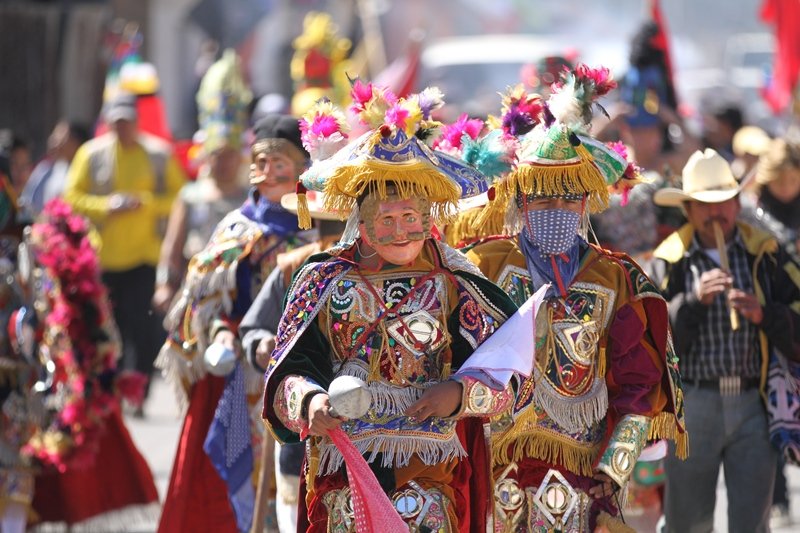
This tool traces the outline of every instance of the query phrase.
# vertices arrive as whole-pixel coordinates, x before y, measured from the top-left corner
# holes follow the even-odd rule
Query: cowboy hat
[[[686,201],[697,201],[705,203],[720,203],[734,198],[740,191],[739,185],[735,178],[727,161],[712,149],[708,148],[704,151],[696,151],[689,159],[682,172],[682,189],[674,188],[666,188],[656,191],[653,200],[656,205],[668,207],[675,207],[680,206]]]
[[[332,212],[323,210],[324,194],[316,191],[306,191],[306,195],[309,211],[311,218],[318,220],[339,220],[340,218],[337,214]],[[298,207],[298,197],[296,193],[290,193],[282,196],[281,201],[282,207],[293,213],[297,213]]]

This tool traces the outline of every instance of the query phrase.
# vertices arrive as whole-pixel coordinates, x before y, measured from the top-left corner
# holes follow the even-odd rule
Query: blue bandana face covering
[[[536,246],[542,255],[556,255],[564,253],[570,249],[575,241],[580,221],[580,214],[575,212],[563,209],[546,209],[542,210],[527,210],[527,223],[524,229],[525,237]]]

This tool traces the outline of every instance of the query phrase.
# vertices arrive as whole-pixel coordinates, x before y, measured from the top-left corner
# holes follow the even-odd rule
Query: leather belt
[[[698,388],[717,391],[723,396],[736,396],[740,394],[744,391],[759,387],[760,383],[760,379],[756,377],[725,376],[717,379],[702,380],[700,379],[687,379],[686,383],[693,384]]]

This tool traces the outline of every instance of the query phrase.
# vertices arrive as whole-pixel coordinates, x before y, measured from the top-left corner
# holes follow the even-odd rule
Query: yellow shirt
[[[165,142],[160,149],[165,157],[164,174],[164,192],[156,194],[157,180],[152,161],[142,143],[130,148],[124,148],[107,134],[82,145],[73,159],[67,177],[64,195],[65,200],[72,205],[75,211],[88,217],[98,228],[102,242],[100,253],[100,266],[105,271],[124,271],[143,265],[157,266],[165,225],[160,222],[168,217],[174,200],[185,179],[184,173],[173,156],[163,149],[168,147]],[[109,208],[109,199],[113,193],[123,193],[136,196],[142,203],[137,210],[111,214]],[[110,179],[105,186],[93,174],[92,155],[99,151],[109,151],[102,156],[105,165],[114,165],[109,174]]]

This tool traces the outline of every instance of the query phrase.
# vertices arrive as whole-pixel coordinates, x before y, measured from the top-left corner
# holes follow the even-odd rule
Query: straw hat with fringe
[[[372,128],[348,145],[345,116],[328,102],[319,102],[301,120],[304,144],[312,156],[313,164],[300,178],[298,186],[298,219],[301,228],[310,227],[310,216],[303,206],[306,190],[325,192],[325,210],[337,213],[341,219],[346,219],[357,206],[358,199],[371,192],[386,200],[390,192],[401,199],[424,198],[430,202],[432,219],[441,224],[453,216],[459,199],[487,191],[487,181],[479,171],[456,158],[428,146],[421,138],[430,138],[439,124],[431,119],[431,112],[442,105],[442,96],[438,89],[432,88],[400,100],[388,90],[355,80],[352,93],[354,102],[352,109],[363,123]],[[386,190],[389,183],[393,185],[391,191]]]
[[[503,213],[519,216],[515,208],[517,195],[555,196],[586,195],[589,212],[600,212],[608,206],[610,192],[621,192],[630,188],[640,181],[638,168],[628,160],[623,145],[606,145],[591,137],[588,132],[592,116],[592,109],[598,98],[617,86],[606,68],[592,69],[580,64],[572,71],[565,71],[560,83],[553,86],[553,92],[538,116],[534,127],[518,136],[519,142],[514,168],[503,178],[497,181],[488,195],[493,200],[480,216],[479,221]],[[513,121],[513,117],[504,117],[504,122]]]

